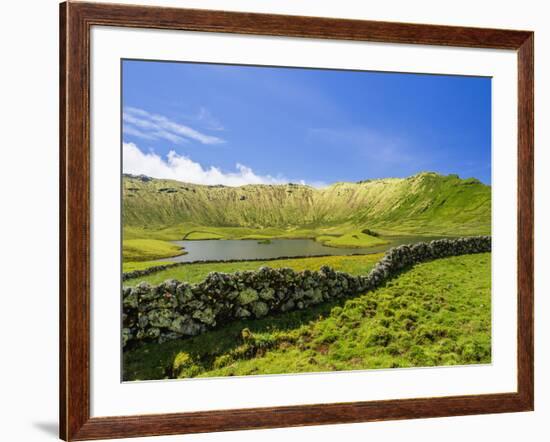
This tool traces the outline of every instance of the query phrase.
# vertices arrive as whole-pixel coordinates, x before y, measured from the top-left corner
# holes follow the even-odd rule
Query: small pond
[[[261,244],[256,240],[194,240],[172,241],[177,245],[184,248],[187,254],[171,258],[165,258],[158,261],[173,262],[218,261],[251,260],[272,259],[286,257],[297,257],[314,256],[367,254],[383,252],[392,247],[402,244],[408,244],[442,238],[443,237],[398,236],[394,237],[386,237],[387,244],[363,248],[339,248],[326,246],[321,243],[311,239],[273,239],[268,243]]]

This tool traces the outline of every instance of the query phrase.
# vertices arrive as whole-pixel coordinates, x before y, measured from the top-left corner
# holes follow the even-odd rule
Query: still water
[[[386,237],[388,244],[362,248],[341,248],[329,247],[311,239],[274,239],[268,244],[261,244],[256,240],[194,240],[174,241],[173,243],[185,249],[187,254],[171,258],[165,258],[158,261],[172,262],[217,261],[247,260],[258,259],[271,259],[285,257],[367,254],[383,252],[392,247],[402,244],[408,244],[442,238],[442,237],[401,236],[403,237]]]

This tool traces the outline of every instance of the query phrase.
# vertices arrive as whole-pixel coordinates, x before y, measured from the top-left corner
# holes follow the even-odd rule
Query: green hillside
[[[151,238],[168,240],[181,238],[196,239],[295,237],[322,237],[321,241],[339,245],[337,240],[327,241],[326,235],[340,236],[347,234],[349,239],[343,246],[357,240],[357,247],[376,239],[360,231],[367,228],[385,235],[398,234],[430,234],[453,235],[490,234],[491,206],[491,188],[475,179],[461,179],[456,175],[443,176],[435,173],[425,172],[406,178],[390,178],[351,183],[336,183],[321,189],[299,184],[271,185],[247,185],[239,187],[211,186],[184,183],[175,181],[125,175],[123,181],[123,216],[125,239]]]

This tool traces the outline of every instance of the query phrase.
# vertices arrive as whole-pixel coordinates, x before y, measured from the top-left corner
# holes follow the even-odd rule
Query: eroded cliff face
[[[162,180],[125,175],[123,182],[123,221],[125,226],[171,226],[189,222],[204,226],[262,228],[275,227],[279,228],[329,226],[341,224],[382,228],[390,231],[461,234],[490,234],[491,214],[491,188],[475,179],[461,179],[455,175],[444,176],[433,173],[422,173],[408,178],[393,178],[365,181],[357,183],[336,183],[320,189],[298,184],[270,185],[248,185],[237,187],[196,185],[169,180]]]

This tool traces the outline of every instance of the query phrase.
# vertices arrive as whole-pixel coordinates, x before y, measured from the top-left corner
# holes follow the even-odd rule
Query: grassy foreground
[[[372,254],[356,256],[333,256],[300,258],[259,261],[248,261],[213,263],[198,263],[186,264],[138,278],[131,279],[124,282],[125,286],[133,286],[144,280],[152,284],[158,284],[168,279],[173,279],[195,283],[202,281],[211,272],[219,272],[230,273],[247,270],[256,270],[262,267],[278,268],[289,267],[296,271],[311,270],[319,270],[321,266],[327,265],[338,271],[343,271],[354,275],[367,274],[370,270],[381,258],[384,254]],[[141,269],[132,262],[130,267],[125,263],[125,271]],[[142,263],[146,269],[147,264],[160,265],[159,261],[152,263]]]
[[[488,253],[447,258],[417,265],[380,288],[352,299],[317,306],[313,308],[256,320],[240,321],[193,338],[159,344],[146,344],[124,353],[124,380],[130,380],[271,374],[366,369],[490,363],[491,356],[491,255]]]

